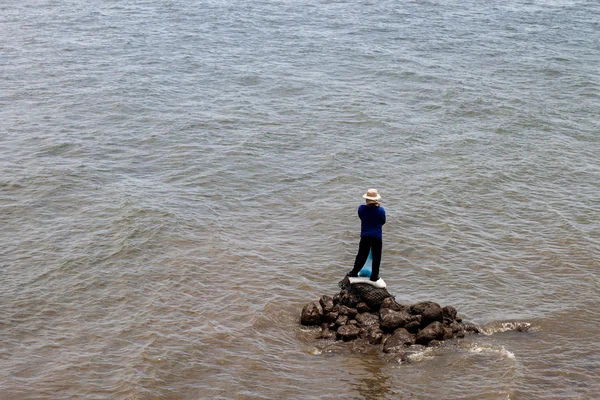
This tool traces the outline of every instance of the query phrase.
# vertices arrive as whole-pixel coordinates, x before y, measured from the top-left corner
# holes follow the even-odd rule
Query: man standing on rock
[[[370,280],[376,282],[379,278],[379,273],[382,251],[382,227],[386,221],[386,214],[384,209],[379,202],[381,198],[376,189],[369,189],[363,196],[367,203],[358,207],[358,215],[361,220],[361,231],[359,248],[352,271],[347,274],[350,277],[357,277],[359,272],[364,265],[368,258],[369,252],[372,252],[372,270]]]

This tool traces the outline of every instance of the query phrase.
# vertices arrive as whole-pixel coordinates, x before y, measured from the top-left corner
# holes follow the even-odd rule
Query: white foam
[[[526,322],[501,322],[503,323],[495,324],[490,326],[486,326],[483,330],[485,335],[491,335],[495,333],[500,333],[510,331],[528,332],[536,330],[530,323]]]
[[[418,362],[426,360],[433,359],[434,358],[432,354],[430,353],[432,353],[434,349],[430,347],[429,347],[427,348],[426,348],[421,351],[408,355],[408,359],[413,362]]]
[[[309,349],[307,352],[312,355],[319,355],[323,353],[324,352],[320,349],[316,348],[311,348],[313,349]]]
[[[515,360],[515,355],[511,352],[502,346],[498,347],[494,347],[490,346],[473,344],[469,350],[474,353],[494,353],[498,354],[507,359]]]

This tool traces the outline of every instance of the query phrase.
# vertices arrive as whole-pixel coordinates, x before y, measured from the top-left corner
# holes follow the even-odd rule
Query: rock
[[[434,302],[429,301],[425,301],[414,304],[410,308],[410,313],[414,315],[421,315],[422,317],[421,326],[425,327],[435,321],[443,322],[443,313],[442,309],[440,305]]]
[[[479,334],[484,332],[482,328],[481,329],[478,325],[471,323],[463,323],[464,329],[467,332],[475,333]]]
[[[342,306],[339,306],[339,314],[341,315],[345,315],[352,319],[357,315],[358,311],[354,308],[348,307],[344,305],[340,305]]]
[[[333,296],[333,300],[334,304],[335,305],[339,304],[341,300],[341,293],[337,293],[337,294]]]
[[[414,320],[414,317],[410,315],[405,311],[395,311],[390,308],[380,309],[381,328],[385,330],[394,330],[400,327],[403,327]]]
[[[451,329],[454,334],[460,331],[464,330],[463,325],[455,321],[454,321],[447,326]]]
[[[361,329],[360,336],[368,343],[372,345],[378,344],[382,342],[383,335],[383,331],[376,326],[372,326],[365,328]]]
[[[407,347],[415,344],[415,336],[403,328],[397,328],[392,335],[393,336],[388,337],[383,345],[383,353],[395,353],[404,352]]]
[[[418,332],[415,342],[418,344],[426,345],[433,340],[443,340],[444,334],[444,328],[442,324],[438,321],[434,321],[422,330]]]
[[[342,294],[340,300],[340,304],[344,305],[351,308],[355,308],[361,301],[361,299],[354,293],[350,293],[346,291],[342,291]]]
[[[339,313],[336,311],[332,311],[328,313],[327,313],[323,316],[323,320],[329,323],[334,322],[336,321],[339,316]]]
[[[339,315],[335,322],[335,326],[339,327],[342,326],[346,325],[349,319],[350,318],[346,315]]]
[[[442,315],[444,323],[448,322],[448,324],[456,320],[457,311],[454,307],[450,306],[444,306],[442,310]]]
[[[324,296],[323,295],[319,301],[319,302],[322,308],[324,314],[331,312],[334,307],[334,305],[333,298],[329,296],[325,295]]]
[[[308,325],[306,326],[315,325],[320,325],[323,314],[322,310],[320,306],[317,302],[312,302],[305,305],[302,310],[300,321],[302,325]]]
[[[407,346],[415,345],[415,337],[404,328],[400,328],[395,330],[393,334],[385,341],[383,348],[383,353],[394,353],[403,352]]]
[[[416,334],[421,326],[422,316],[420,315],[414,315],[409,323],[406,324],[405,327],[408,331]]]
[[[389,337],[391,337],[391,333],[383,332],[383,334],[381,342],[384,343],[386,342]]]
[[[360,330],[357,326],[353,325],[343,325],[345,326],[340,326],[337,331],[337,337],[344,341],[348,341],[353,340],[357,338],[360,332]]]
[[[411,346],[415,344],[416,342],[416,335],[413,334],[409,332],[404,328],[398,328],[392,335],[392,337],[399,342],[403,343],[406,346]]]
[[[451,328],[444,326],[443,327],[444,332],[443,335],[443,340],[448,340],[453,338],[454,334],[453,335],[453,331]]]
[[[379,327],[379,318],[375,315],[370,313],[364,312],[366,313],[357,314],[355,318],[358,323],[359,327],[372,327],[374,326]]]
[[[359,302],[361,303],[357,304],[356,308],[359,313],[370,312],[371,310],[371,309],[368,304],[364,302]]]
[[[426,346],[437,346],[444,340],[464,337],[466,333],[484,333],[482,328],[475,324],[464,322],[457,314],[456,308],[449,306],[442,307],[433,301],[425,301],[410,305],[399,304],[391,294],[384,289],[377,289],[367,284],[350,284],[348,278],[339,283],[341,291],[332,297],[324,295],[317,301],[310,302],[303,307],[300,318],[301,325],[321,326],[317,339],[352,341],[359,339],[351,345],[361,352],[376,352],[381,350],[393,355],[394,360],[408,359],[408,355]],[[527,331],[529,326],[516,324],[515,331]]]
[[[441,341],[435,340],[431,340],[427,345],[427,347],[439,347],[442,343]]]
[[[408,307],[402,305],[396,302],[394,298],[390,297],[384,299],[381,305],[380,309],[391,309],[395,311],[408,311]]]
[[[329,340],[336,339],[337,335],[336,331],[333,331],[329,329],[326,328],[322,330],[322,331],[317,337],[317,339],[324,339]]]

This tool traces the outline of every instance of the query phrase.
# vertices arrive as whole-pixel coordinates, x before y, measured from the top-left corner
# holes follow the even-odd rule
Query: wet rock
[[[368,343],[372,345],[378,344],[382,342],[383,335],[383,331],[376,326],[372,326],[365,328],[361,329],[360,336]]]
[[[351,320],[352,319],[356,316],[358,312],[356,308],[352,308],[344,305],[340,305],[342,306],[339,306],[339,314],[342,315],[348,316]]]
[[[444,326],[443,327],[444,332],[443,335],[443,340],[449,340],[453,338],[454,334],[452,329],[448,327]]]
[[[335,322],[335,326],[338,327],[346,325],[349,319],[350,318],[346,315],[339,315]]]
[[[408,311],[408,307],[407,307],[396,302],[394,298],[390,297],[389,297],[385,299],[384,299],[381,305],[380,310],[383,309],[391,309],[395,311]]]
[[[450,306],[446,306],[442,308],[442,312],[443,322],[448,324],[455,320],[456,318],[457,311],[454,307]]]
[[[463,325],[455,321],[452,321],[448,326],[448,327],[453,330],[451,331],[455,334],[460,331],[463,331],[464,329]]]
[[[388,338],[391,337],[392,334],[391,333],[383,332],[383,334],[382,338],[381,343],[385,343]]]
[[[435,321],[443,322],[443,312],[441,306],[437,303],[430,301],[423,301],[410,306],[410,313],[414,315],[421,315],[422,317],[421,325],[425,327]]]
[[[323,320],[328,323],[335,322],[339,316],[339,313],[336,311],[332,311],[328,313],[327,313],[323,316]]]
[[[322,332],[317,336],[317,340],[318,339],[332,340],[337,338],[337,332],[329,329],[327,328],[326,328],[322,330]]]
[[[422,316],[420,315],[414,315],[413,317],[412,315],[412,320],[405,325],[405,327],[408,331],[416,334],[421,326],[422,320]]]
[[[337,294],[333,296],[333,300],[334,304],[335,305],[339,304],[341,300],[341,295],[342,297],[341,293],[337,293]]]
[[[360,330],[357,326],[353,325],[343,325],[345,326],[340,326],[337,331],[337,337],[344,341],[349,341],[358,338],[360,331]]]
[[[355,308],[361,301],[361,298],[355,293],[350,293],[346,291],[342,291],[342,292],[340,300],[340,304],[351,308]]]
[[[323,314],[322,310],[320,306],[317,302],[311,302],[304,306],[302,310],[300,321],[302,325],[310,326],[311,325],[320,325]]]
[[[416,319],[405,311],[395,311],[390,308],[385,308],[380,310],[381,327],[385,330],[394,330],[400,327],[405,327],[409,323]]]
[[[386,290],[375,289],[367,284],[352,284],[348,282],[340,285],[341,291],[332,297],[324,295],[317,301],[310,302],[303,307],[300,318],[301,325],[320,325],[321,331],[316,338],[331,340],[355,341],[352,347],[366,353],[381,351],[393,355],[394,359],[407,359],[408,355],[422,347],[439,345],[442,341],[465,337],[466,333],[483,333],[482,328],[475,324],[463,322],[462,318],[457,316],[457,310],[451,306],[442,307],[433,301],[425,301],[410,305],[399,304]]]
[[[357,304],[356,308],[359,313],[370,312],[371,310],[371,309],[368,304],[364,302],[359,302],[361,303]]]
[[[379,327],[379,320],[378,316],[375,315],[370,313],[364,312],[366,313],[357,314],[355,318],[358,323],[359,327],[372,327],[374,326]]]
[[[324,314],[331,312],[334,307],[334,305],[333,298],[329,296],[325,295],[324,296],[323,295],[319,301],[319,302],[322,308]]]
[[[426,345],[433,340],[443,340],[444,334],[444,328],[442,324],[438,321],[434,321],[422,330],[418,332],[415,342],[418,344]]]
[[[475,333],[479,334],[484,333],[483,329],[477,325],[472,323],[470,323],[466,322],[468,323],[463,323],[464,329],[467,332]]]
[[[405,328],[400,328],[395,330],[391,336],[387,338],[384,344],[383,349],[383,353],[393,353],[404,352],[406,347],[410,346],[415,344],[415,336],[407,331]]]

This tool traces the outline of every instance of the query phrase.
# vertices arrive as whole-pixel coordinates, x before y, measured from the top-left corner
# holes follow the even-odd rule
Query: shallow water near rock
[[[599,295],[600,223],[600,121],[599,29],[600,4],[590,0],[480,2],[476,1],[176,1],[152,0],[99,2],[8,0],[0,5],[0,341],[0,397],[4,400],[74,398],[97,399],[589,399],[600,393]],[[352,351],[346,342],[317,347],[297,321],[304,303],[338,291],[337,282],[351,269],[358,246],[359,221],[355,211],[368,187],[378,188],[389,219],[384,229],[381,275],[398,302],[409,304],[425,301],[454,306],[462,317],[481,326],[485,333],[413,353],[407,363],[369,351]]]

